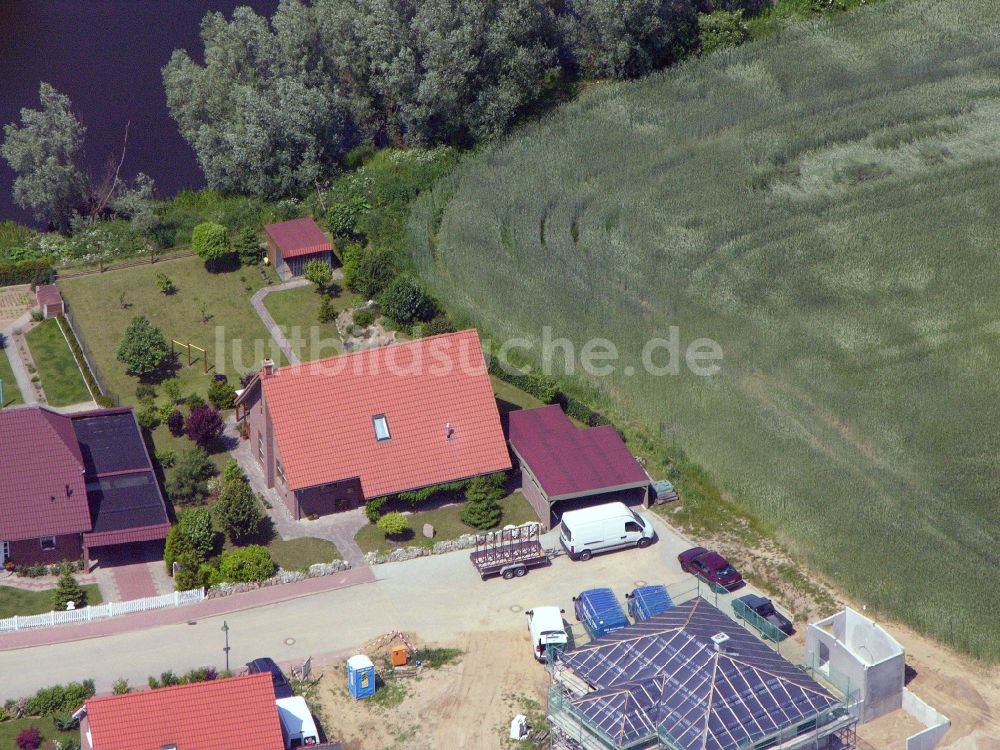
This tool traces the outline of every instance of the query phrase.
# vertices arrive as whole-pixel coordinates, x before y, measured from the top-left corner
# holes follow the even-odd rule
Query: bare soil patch
[[[415,677],[387,679],[383,695],[377,700],[355,701],[347,692],[345,672],[333,665],[324,669],[317,696],[324,712],[324,725],[329,736],[341,740],[345,750],[430,750],[447,747],[503,750],[511,719],[526,699],[544,705],[548,681],[547,672],[531,657],[527,629],[517,633],[497,631],[469,633],[456,642],[428,644],[434,646],[460,649],[463,653],[455,660],[436,669],[424,669]],[[383,675],[381,654],[369,654]],[[423,645],[417,637],[410,641],[418,648]]]

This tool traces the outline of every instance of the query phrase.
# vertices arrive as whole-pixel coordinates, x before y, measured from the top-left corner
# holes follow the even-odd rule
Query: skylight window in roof
[[[378,442],[389,440],[391,436],[389,430],[386,416],[383,414],[373,416],[373,423],[376,439]]]

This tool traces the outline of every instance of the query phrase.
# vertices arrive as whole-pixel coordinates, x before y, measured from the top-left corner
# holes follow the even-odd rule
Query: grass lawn
[[[53,589],[41,591],[26,591],[5,586],[0,586],[0,619],[15,616],[13,615],[23,616],[46,613],[53,609],[52,596]],[[87,602],[92,605],[101,604],[102,598],[98,587],[95,583],[82,586],[87,595]],[[0,743],[0,748],[6,747]]]
[[[47,319],[26,334],[26,339],[36,366],[48,403],[54,406],[62,406],[91,400],[91,396],[80,372],[75,360],[55,319]]]
[[[42,718],[23,719],[0,722],[0,750],[12,750],[16,749],[15,741],[19,733],[25,729],[35,727],[40,731],[43,741],[52,740],[59,740],[80,739],[80,729],[61,732],[55,728],[51,717],[40,717]]]
[[[233,380],[258,365],[265,356],[280,357],[265,328],[249,303],[250,298],[260,287],[277,282],[273,270],[262,267],[249,267],[227,272],[209,273],[198,257],[179,259],[60,281],[59,287],[72,311],[74,319],[106,387],[119,396],[122,404],[134,404],[137,379],[126,374],[124,367],[116,358],[117,347],[124,330],[134,317],[144,316],[161,329],[167,338],[190,343],[207,350],[209,374],[204,373],[202,354],[194,351],[193,366],[188,366],[185,352],[179,351],[177,376],[185,394],[196,392],[205,396],[212,372],[226,373]],[[177,291],[170,295],[161,294],[156,285],[156,275],[163,273],[172,281]],[[201,310],[204,304],[207,320],[203,322]]]
[[[343,559],[335,544],[326,540],[308,537],[284,541],[277,537],[267,545],[273,560],[285,570],[299,570],[317,563],[328,563],[334,560]]]
[[[0,404],[0,408],[23,403],[20,391],[17,385],[7,352],[0,349],[0,379],[3,385],[3,398]]]
[[[459,516],[462,505],[456,504],[430,510],[411,513],[407,517],[414,533],[414,537],[399,542],[386,539],[385,535],[373,524],[365,525],[354,538],[364,552],[376,550],[386,552],[398,547],[413,546],[432,547],[434,542],[457,538],[464,533],[474,533],[478,530],[462,522]],[[518,490],[499,502],[504,512],[497,528],[510,524],[520,524],[530,521],[537,521],[537,516],[521,493]],[[435,539],[426,539],[421,532],[424,523],[431,523],[435,529]]]
[[[282,328],[303,361],[309,361],[342,353],[341,341],[334,322],[319,324],[318,319],[321,297],[315,290],[314,285],[269,294],[264,301],[266,307],[275,320]],[[338,312],[353,306],[357,301],[356,295],[344,289],[339,295],[333,298],[334,307]]]
[[[226,373],[235,386],[241,374],[258,366],[266,356],[281,361],[280,354],[249,302],[251,295],[260,288],[278,282],[272,269],[263,267],[248,267],[226,272],[209,273],[198,257],[180,259],[61,281],[59,286],[72,311],[80,334],[93,358],[99,379],[126,405],[136,403],[135,392],[139,380],[128,375],[115,356],[118,343],[126,327],[135,316],[143,315],[160,328],[167,338],[192,343],[207,350],[209,374],[204,373],[202,355],[194,351],[193,366],[187,366],[186,356],[181,350],[175,375],[181,385],[183,395],[197,393],[205,398],[212,373]],[[152,433],[156,451],[172,449],[179,453],[193,445],[187,438],[173,438],[162,424]],[[177,291],[170,295],[163,295],[156,286],[156,276],[162,272],[171,279]],[[212,455],[214,463],[221,468],[228,457],[224,452]],[[201,322],[201,303],[206,305],[207,322]],[[125,308],[119,300],[124,293]]]

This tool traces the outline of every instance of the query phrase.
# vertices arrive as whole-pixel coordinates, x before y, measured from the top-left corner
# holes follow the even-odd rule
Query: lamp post
[[[224,648],[226,663],[226,673],[228,674],[230,670],[229,658],[229,654],[230,650],[229,641],[228,637],[229,627],[225,620],[221,629],[225,636],[225,644]]]

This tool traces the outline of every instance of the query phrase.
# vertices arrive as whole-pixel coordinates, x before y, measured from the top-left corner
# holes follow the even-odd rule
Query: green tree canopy
[[[178,526],[181,534],[189,541],[191,546],[198,554],[201,560],[205,560],[213,555],[218,541],[218,534],[213,527],[211,511],[207,508],[189,508],[179,513]]]
[[[226,257],[232,252],[226,228],[222,225],[211,222],[204,222],[195,226],[192,233],[192,248],[195,252],[210,268]]]
[[[405,324],[420,320],[426,320],[432,317],[435,311],[434,305],[415,278],[408,274],[400,274],[392,282],[379,298],[379,304],[383,313],[395,321]]]
[[[13,186],[13,198],[18,205],[31,211],[36,219],[62,230],[68,229],[73,214],[85,206],[87,179],[79,165],[86,129],[73,114],[70,99],[43,81],[39,86],[40,110],[25,108],[21,110],[21,124],[7,124],[4,129],[5,137],[0,152],[16,174]]]
[[[238,479],[227,482],[214,507],[218,518],[227,535],[234,544],[240,544],[258,538],[264,529],[266,517],[254,492],[245,480]]]
[[[305,264],[303,273],[305,278],[316,285],[317,291],[321,292],[325,290],[332,284],[333,278],[333,273],[331,267],[327,262],[317,259],[312,259]]]
[[[122,336],[117,349],[117,359],[124,364],[130,374],[140,377],[147,377],[157,372],[168,361],[170,354],[168,343],[162,331],[143,316],[136,316],[131,322]]]
[[[87,598],[86,593],[79,584],[69,570],[64,570],[59,576],[57,586],[53,594],[53,601],[54,609],[58,611],[65,610],[68,603],[72,601],[75,607],[81,607],[86,605]]]
[[[267,548],[259,545],[250,546],[234,549],[223,554],[220,562],[219,577],[226,582],[252,582],[265,580],[275,574],[277,568]]]

